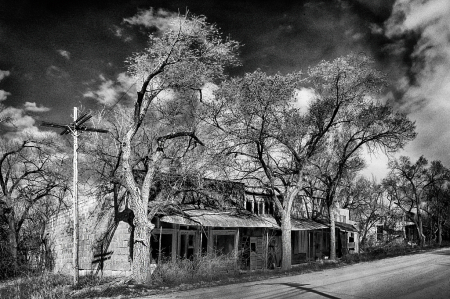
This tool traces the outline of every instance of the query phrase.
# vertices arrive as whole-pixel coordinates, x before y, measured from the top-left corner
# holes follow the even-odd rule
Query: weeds
[[[68,298],[68,295],[71,290],[70,285],[71,281],[70,277],[60,275],[56,275],[48,273],[44,273],[39,275],[30,275],[24,276],[9,283],[0,289],[0,298],[9,298],[20,299],[24,298],[37,299],[45,299]]]
[[[168,261],[160,264],[153,273],[152,278],[155,283],[166,284],[173,284],[188,283],[202,281],[211,281],[226,277],[238,272],[235,258],[233,253],[225,255],[212,255],[198,256],[192,259],[178,259],[174,262]]]

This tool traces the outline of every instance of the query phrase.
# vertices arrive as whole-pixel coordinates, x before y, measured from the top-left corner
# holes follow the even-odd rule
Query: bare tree
[[[426,198],[426,211],[428,212],[430,220],[430,243],[434,234],[437,233],[437,242],[440,246],[442,243],[443,226],[448,218],[450,211],[450,171],[439,161],[432,161],[427,173],[428,179],[431,183],[427,191]],[[434,230],[435,225],[437,229]]]
[[[358,180],[356,180],[350,188],[345,191],[347,199],[343,205],[343,208],[347,208],[351,210],[353,220],[357,222],[359,227],[359,238],[362,249],[368,244],[368,234],[373,227],[386,215],[385,210],[389,208],[384,204],[385,192],[381,184],[376,183],[375,179],[369,180],[361,176]]]
[[[175,142],[182,142],[185,150],[203,142],[197,137],[198,126],[195,115],[195,111],[202,94],[202,89],[206,83],[213,82],[224,78],[224,67],[238,64],[236,57],[237,42],[229,40],[223,40],[215,26],[207,23],[204,17],[197,17],[188,14],[177,18],[176,29],[164,32],[160,35],[150,35],[148,48],[129,58],[129,72],[141,83],[131,116],[125,123],[123,132],[118,143],[115,162],[119,171],[121,183],[127,190],[129,201],[129,207],[133,212],[134,216],[133,220],[134,234],[132,273],[133,279],[137,282],[142,283],[150,280],[150,258],[149,251],[151,231],[154,227],[150,220],[158,210],[158,205],[149,204],[150,192],[158,171],[167,155],[166,150]],[[146,152],[142,160],[135,157],[135,141],[139,138],[147,138],[146,147],[141,150]],[[135,171],[138,164],[141,168],[143,176],[137,177]],[[150,129],[141,131],[147,122],[151,124]]]
[[[353,159],[363,145],[374,141],[373,147],[382,146],[391,149],[398,148],[414,137],[414,124],[407,120],[404,115],[393,112],[391,108],[376,101],[373,96],[381,91],[384,81],[383,75],[373,69],[373,62],[365,56],[351,55],[330,62],[322,62],[317,66],[309,69],[307,80],[303,81],[300,73],[270,76],[258,71],[241,78],[231,80],[222,85],[210,107],[210,123],[218,129],[223,154],[235,156],[235,171],[239,172],[242,179],[257,181],[271,193],[281,215],[283,254],[282,268],[287,270],[291,265],[291,215],[293,203],[303,188],[305,175],[315,157],[328,147],[333,154],[333,160],[336,170],[330,175],[334,184],[330,192],[330,206],[333,201],[335,189],[349,160]],[[317,95],[307,109],[297,102],[295,96],[301,85],[309,84]]]
[[[446,172],[438,170],[435,162],[431,163],[435,167],[427,168],[428,162],[422,155],[415,163],[412,163],[409,157],[402,156],[389,162],[390,173],[383,183],[391,200],[398,206],[415,225],[417,230],[420,246],[424,246],[425,242],[425,236],[423,228],[423,210],[427,194],[433,184],[442,179]]]
[[[44,206],[57,205],[62,200],[67,189],[67,179],[64,173],[63,167],[66,157],[51,145],[52,141],[46,140],[36,141],[26,140],[21,142],[3,140],[0,145],[0,185],[1,189],[0,206],[0,215],[8,225],[9,246],[13,262],[13,267],[17,270],[18,262],[18,247],[21,235],[21,231],[28,221],[36,221],[35,217],[38,210]],[[38,226],[35,233],[40,234]],[[43,221],[39,223],[43,226]]]

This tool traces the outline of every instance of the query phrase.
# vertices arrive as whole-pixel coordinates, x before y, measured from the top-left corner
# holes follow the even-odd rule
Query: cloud
[[[26,114],[24,109],[21,109],[13,107],[8,107],[0,112],[0,119],[8,118],[10,120],[1,124],[2,126],[6,127],[7,131],[2,137],[9,140],[23,140],[27,138],[39,139],[57,136],[57,133],[50,131],[42,131],[36,126],[36,122],[34,118]]]
[[[402,47],[408,35],[413,33],[418,37],[413,49],[408,58],[412,61],[411,67],[407,69],[404,76],[397,83],[399,89],[404,93],[401,108],[411,112],[409,116],[416,121],[418,136],[406,149],[416,154],[424,154],[431,159],[441,159],[450,162],[450,157],[446,150],[449,146],[450,133],[447,129],[450,125],[450,103],[449,99],[450,91],[450,42],[449,36],[450,28],[450,1],[446,0],[397,0],[393,7],[392,16],[385,22],[385,32],[387,37],[394,41],[392,49],[405,56],[406,52],[402,51]],[[412,73],[415,80],[410,80]]]
[[[38,127],[34,126],[30,126],[32,127],[27,127],[13,135],[14,134],[10,134],[11,137],[16,137],[14,138],[22,139],[25,137],[39,140],[40,139],[45,139],[53,137],[58,137],[58,133],[51,131],[41,131]]]
[[[130,35],[126,34],[124,29],[118,26],[113,25],[112,29],[111,29],[115,36],[120,38],[127,42],[131,41],[133,39]]]
[[[10,119],[10,121],[2,124],[6,126],[6,127],[15,128],[19,130],[22,130],[35,124],[35,120],[30,116],[26,115],[24,112],[24,110],[12,107],[8,107],[1,111],[0,114],[0,118],[4,118],[6,117]]]
[[[0,102],[6,100],[9,95],[11,95],[11,93],[9,92],[3,91],[5,90],[0,90]]]
[[[46,71],[46,75],[49,77],[57,79],[66,79],[70,77],[70,75],[66,72],[60,68],[52,65],[53,66],[48,67]]]
[[[296,101],[295,100],[294,107],[295,107],[300,110],[301,114],[305,114],[308,112],[311,102],[315,100],[318,96],[314,90],[315,89],[309,88],[303,88],[296,90],[296,91],[294,96]]]
[[[205,83],[205,85],[201,88],[202,92],[202,101],[209,103],[211,102],[215,99],[214,92],[219,89],[219,88],[216,84],[208,82],[209,83]]]
[[[10,73],[11,72],[7,71],[0,70],[0,81],[1,81],[6,77],[10,75]]]
[[[51,110],[52,109],[41,105],[40,107],[34,102],[26,102],[25,101],[24,106],[25,111],[32,112],[47,112]]]
[[[1,102],[7,99],[7,97],[11,95],[11,93],[0,89],[0,102]],[[10,75],[10,73],[11,72],[7,71],[0,70],[0,81],[1,81],[6,77]]]
[[[111,80],[106,79],[102,74],[99,77],[101,83],[96,90],[89,90],[83,94],[84,97],[93,98],[99,103],[103,105],[110,106],[116,104],[123,95],[133,96],[136,94],[136,90],[135,79],[129,76],[125,73],[120,73],[117,77],[116,81],[114,82]]]
[[[174,22],[178,16],[178,14],[162,9],[155,10],[151,8],[147,10],[139,10],[135,16],[129,18],[125,18],[122,22],[132,25],[143,26],[146,28],[154,28],[158,30],[163,32],[178,27]]]
[[[56,51],[63,57],[68,60],[70,60],[70,56],[71,56],[70,52],[65,50],[63,50],[61,49]]]

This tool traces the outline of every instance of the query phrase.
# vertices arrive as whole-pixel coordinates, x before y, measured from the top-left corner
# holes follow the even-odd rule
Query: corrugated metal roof
[[[338,222],[336,220],[335,225],[336,227],[342,230],[347,231],[354,232],[358,232],[358,231],[353,225],[348,223]]]
[[[320,223],[310,219],[297,219],[291,218],[291,223],[292,231],[311,230],[329,228],[327,225]]]
[[[279,226],[274,218],[269,215],[254,215],[250,213],[238,213],[234,211],[220,211],[198,209],[194,210],[184,210],[185,215],[171,215],[160,217],[162,222],[186,225],[197,225],[216,227],[258,227],[275,228],[279,229]]]
[[[236,211],[221,211],[201,209],[192,209],[190,210],[184,210],[184,215],[169,215],[159,218],[163,222],[184,225],[220,227],[260,227],[280,229],[280,227],[273,216],[269,215],[255,215],[244,211],[240,213]],[[291,218],[292,231],[308,230],[312,230],[328,228],[327,225],[308,219],[299,219]]]

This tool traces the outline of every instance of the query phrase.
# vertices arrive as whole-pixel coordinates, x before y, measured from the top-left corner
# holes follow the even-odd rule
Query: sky
[[[98,109],[115,102],[125,93],[135,93],[133,82],[127,74],[126,58],[133,53],[145,49],[148,33],[168,28],[173,17],[188,10],[192,13],[206,16],[209,22],[217,24],[223,34],[241,43],[240,55],[243,66],[230,70],[230,75],[237,76],[260,69],[268,73],[285,73],[307,69],[323,60],[331,60],[350,53],[366,53],[374,58],[378,68],[388,74],[389,85],[382,98],[416,122],[418,137],[397,155],[408,155],[414,160],[423,155],[430,160],[440,160],[450,168],[449,142],[450,135],[450,0],[364,0],[244,1],[197,0],[155,1],[146,0],[74,1],[0,0],[0,102],[5,108],[2,114],[12,117],[13,121],[0,125],[0,135],[4,138],[11,138],[25,132],[38,136],[48,129],[39,126],[41,121],[65,123],[70,122],[74,105],[83,109]],[[387,158],[382,155],[369,157],[366,175],[374,174],[381,178],[386,172]]]

